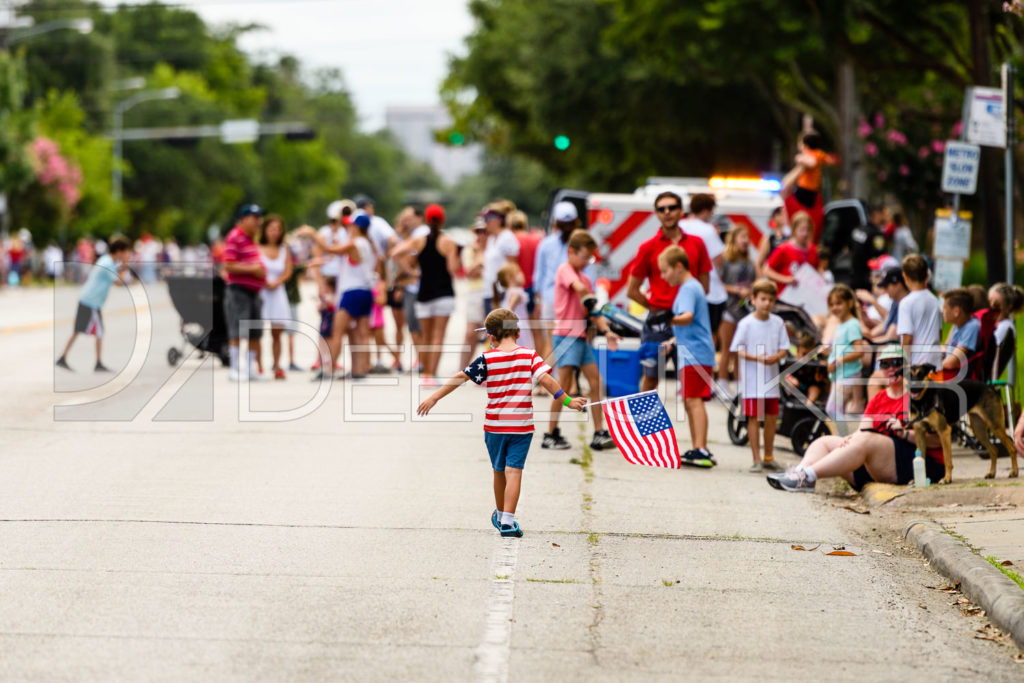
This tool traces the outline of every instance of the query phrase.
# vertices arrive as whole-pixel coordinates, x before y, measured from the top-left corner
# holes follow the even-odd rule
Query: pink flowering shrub
[[[940,186],[945,140],[958,137],[961,123],[941,125],[933,121],[911,120],[876,113],[859,120],[856,131],[862,142],[866,162],[870,176],[876,179],[876,190],[897,196],[905,207],[923,210],[942,203],[943,197]]]
[[[73,162],[61,155],[58,143],[46,137],[37,137],[28,145],[38,182],[43,186],[52,189],[65,210],[72,210],[81,197],[81,187],[83,180],[81,169]]]

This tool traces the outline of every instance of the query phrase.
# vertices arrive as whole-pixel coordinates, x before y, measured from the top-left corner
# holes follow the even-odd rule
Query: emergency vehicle
[[[569,189],[558,189],[552,193],[548,208],[548,217],[554,204],[560,201],[572,202],[598,245],[595,267],[595,277],[609,280],[609,302],[624,308],[628,306],[626,293],[631,265],[642,243],[654,236],[661,226],[653,208],[655,197],[663,191],[672,191],[679,195],[687,209],[691,196],[702,193],[714,195],[716,202],[716,213],[711,220],[723,234],[735,224],[748,226],[751,238],[751,258],[755,257],[763,235],[770,231],[769,222],[772,211],[783,204],[778,194],[782,184],[778,179],[724,177],[694,178],[650,177],[646,184],[630,194],[589,192]],[[829,203],[825,208],[825,222],[859,225],[866,222],[865,210],[859,200],[843,200]]]

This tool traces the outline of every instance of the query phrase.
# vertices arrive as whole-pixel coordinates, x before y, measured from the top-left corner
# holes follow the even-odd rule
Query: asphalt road
[[[4,438],[0,466],[0,680],[562,680],[799,679],[884,680],[1019,679],[1022,670],[999,645],[969,637],[972,627],[934,586],[943,580],[886,533],[871,535],[865,521],[830,505],[822,495],[781,494],[748,472],[749,451],[727,445],[723,409],[712,407],[712,447],[721,465],[714,470],[661,471],[629,465],[617,452],[587,452],[588,424],[567,424],[573,451],[547,452],[536,438],[527,465],[518,518],[526,534],[521,540],[500,539],[490,525],[491,475],[481,433],[483,390],[466,385],[438,406],[440,416],[424,421],[409,418],[418,399],[408,377],[359,383],[336,382],[321,394],[305,372],[280,381],[235,385],[209,360],[189,359],[174,373],[165,355],[177,332],[178,318],[159,285],[146,297],[134,296],[147,310],[134,317],[128,291],[115,289],[107,303],[107,364],[126,372],[101,380],[91,373],[92,340],[79,341],[68,360],[78,372],[55,371],[52,362],[71,328],[76,289],[0,291],[0,356],[7,362],[0,409]],[[308,365],[313,345],[302,342],[299,355]],[[686,425],[675,424],[684,446],[688,441]],[[463,323],[457,318],[449,332],[461,337]],[[827,556],[837,546],[856,555]]]

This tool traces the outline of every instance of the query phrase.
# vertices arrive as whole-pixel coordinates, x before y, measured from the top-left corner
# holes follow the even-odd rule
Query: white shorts
[[[416,301],[415,306],[416,316],[421,320],[426,318],[443,317],[450,317],[455,309],[455,298],[450,297],[442,297],[426,302]]]

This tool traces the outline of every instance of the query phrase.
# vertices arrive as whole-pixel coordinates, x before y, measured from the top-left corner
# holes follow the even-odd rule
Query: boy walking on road
[[[669,286],[679,288],[673,305],[671,322],[678,354],[676,366],[681,368],[680,377],[693,448],[681,455],[681,464],[700,467],[712,467],[717,464],[707,447],[708,418],[704,403],[711,398],[715,353],[710,324],[710,316],[704,288],[699,280],[691,273],[689,259],[685,250],[677,246],[670,246],[657,258],[661,276]]]
[[[736,353],[740,362],[741,390],[753,460],[750,472],[760,473],[765,470],[776,471],[782,470],[773,457],[774,442],[780,397],[779,380],[779,362],[788,354],[789,338],[783,320],[778,316],[771,313],[777,297],[777,286],[769,280],[761,279],[752,285],[752,300],[755,310],[739,322],[730,350]],[[762,463],[759,448],[759,423],[764,420],[764,459]]]
[[[586,230],[576,230],[569,236],[567,262],[559,266],[556,272],[554,297],[555,307],[555,319],[553,331],[553,348],[560,384],[569,386],[575,371],[579,369],[588,383],[591,403],[600,402],[600,377],[594,352],[589,343],[593,330],[587,322],[593,321],[597,329],[605,333],[609,349],[616,351],[619,337],[609,329],[607,320],[591,312],[584,303],[594,295],[592,283],[583,270],[590,262],[597,248],[595,239]],[[555,399],[551,409],[550,432],[544,435],[542,447],[562,450],[570,448],[568,441],[562,436],[558,427],[559,415],[562,405]],[[614,447],[614,441],[607,430],[603,428],[603,407],[595,404],[592,409],[595,430],[590,446],[594,451]]]
[[[118,236],[110,240],[108,253],[100,257],[92,268],[80,294],[73,333],[67,343],[63,352],[56,362],[56,366],[70,370],[66,357],[79,333],[95,335],[96,340],[96,357],[95,372],[107,372],[111,371],[101,363],[102,341],[104,329],[101,311],[112,284],[124,285],[123,275],[132,254],[131,244],[125,237]]]
[[[484,423],[485,441],[494,471],[493,485],[496,507],[490,520],[503,537],[521,537],[523,533],[514,517],[520,495],[522,472],[533,435],[532,389],[534,382],[538,383],[563,405],[581,411],[586,401],[581,397],[570,399],[550,373],[550,367],[531,349],[520,347],[516,341],[519,335],[518,317],[509,309],[497,309],[486,316],[485,325],[491,349],[483,353],[466,368],[449,379],[418,407],[417,414],[426,416],[436,403],[468,380],[486,387],[488,396]]]

